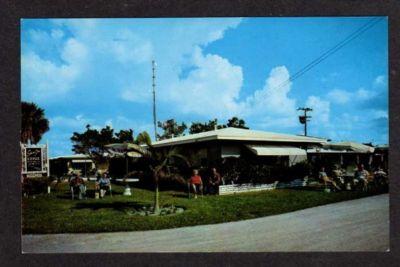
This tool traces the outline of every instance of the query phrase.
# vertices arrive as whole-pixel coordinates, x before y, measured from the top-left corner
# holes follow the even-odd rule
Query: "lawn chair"
[[[188,198],[191,198],[191,192],[192,184],[189,182],[187,183],[188,187]],[[201,197],[203,197],[203,186],[202,184],[199,188],[200,194],[201,192]]]
[[[78,187],[70,186],[70,188],[72,200],[74,200],[75,196],[75,191],[76,189],[79,190],[78,195],[78,199],[83,199],[83,195],[86,199],[86,187],[87,186],[83,185],[83,189],[81,192],[80,187]]]
[[[99,187],[100,197],[102,198],[106,195],[107,191],[109,191],[111,198],[112,196],[112,188],[111,184],[106,188],[108,189],[101,189],[100,184]],[[103,195],[103,191],[105,191],[104,193]]]

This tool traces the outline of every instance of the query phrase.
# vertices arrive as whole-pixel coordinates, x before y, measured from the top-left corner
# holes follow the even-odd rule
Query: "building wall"
[[[50,162],[50,175],[56,176],[59,177],[72,173],[76,173],[80,175],[85,175],[85,166],[86,168],[86,174],[88,174],[91,170],[95,168],[95,166],[93,162],[82,163],[78,162],[73,162],[73,159],[63,158],[59,158],[57,159],[51,159]]]

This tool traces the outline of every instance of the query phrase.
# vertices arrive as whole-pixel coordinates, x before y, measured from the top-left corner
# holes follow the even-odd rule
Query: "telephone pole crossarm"
[[[299,115],[299,120],[301,124],[304,124],[304,136],[307,136],[307,122],[311,120],[308,119],[312,117],[311,116],[307,116],[307,112],[313,111],[313,109],[312,108],[304,107],[299,107],[297,110],[299,111],[300,110],[304,111],[304,115],[300,116]]]

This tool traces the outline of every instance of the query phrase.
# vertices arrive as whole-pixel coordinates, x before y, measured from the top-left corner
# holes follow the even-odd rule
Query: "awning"
[[[374,151],[374,147],[368,146],[363,144],[352,142],[341,142],[339,143],[328,143],[324,145],[324,148],[328,149],[339,150],[345,150],[354,152],[359,153],[373,153]]]
[[[73,162],[71,163],[90,163],[94,162],[90,159],[75,159],[71,161]]]
[[[240,156],[240,148],[236,146],[222,146],[221,149],[221,157],[223,158],[232,157],[239,158]]]
[[[297,156],[302,155],[306,156],[307,155],[306,150],[294,147],[276,146],[271,146],[251,145],[246,145],[247,149],[248,147],[252,152],[258,156],[288,156],[295,155]]]

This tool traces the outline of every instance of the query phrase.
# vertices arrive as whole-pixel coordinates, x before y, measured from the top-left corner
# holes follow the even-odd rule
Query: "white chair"
[[[84,197],[81,195],[84,195],[86,199],[86,187],[87,186],[83,185],[83,191],[81,192],[79,187],[77,187],[79,191],[78,195],[78,199],[82,199]],[[72,200],[74,200],[75,196],[75,188],[74,186],[70,186],[71,196],[72,196]]]

